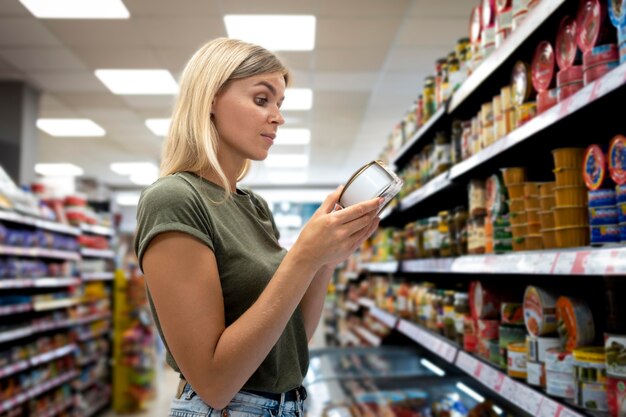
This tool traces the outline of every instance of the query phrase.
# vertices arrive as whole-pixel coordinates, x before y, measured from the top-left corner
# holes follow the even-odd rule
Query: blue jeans
[[[252,394],[244,392],[238,392],[228,405],[228,406],[221,410],[214,409],[205,403],[193,390],[188,382],[187,383],[180,398],[175,398],[172,402],[170,408],[169,417],[304,417],[303,401],[276,401]]]

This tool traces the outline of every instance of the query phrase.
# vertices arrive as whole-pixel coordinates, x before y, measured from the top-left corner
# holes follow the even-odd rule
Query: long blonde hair
[[[288,86],[290,79],[289,72],[274,54],[259,46],[237,40],[225,38],[217,38],[207,43],[196,52],[186,65],[180,81],[180,91],[175,104],[167,138],[163,147],[160,177],[183,171],[200,173],[211,170],[217,174],[225,191],[225,201],[230,195],[230,186],[217,157],[219,145],[219,135],[211,118],[212,104],[216,95],[232,81],[262,74],[278,72],[282,73]],[[248,159],[237,179],[238,182],[247,174],[250,164]]]

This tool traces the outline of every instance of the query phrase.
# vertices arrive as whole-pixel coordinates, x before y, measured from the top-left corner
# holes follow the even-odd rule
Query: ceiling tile
[[[22,48],[0,49],[0,56],[7,61],[13,66],[23,70],[48,70],[52,71],[65,70],[73,71],[86,69],[82,62],[67,48]]]
[[[223,14],[316,14],[317,10],[316,2],[306,1],[267,0],[265,1],[245,0],[243,1],[222,1]]]
[[[92,70],[98,69],[109,68],[137,69],[158,68],[162,68],[154,51],[148,48],[88,47],[82,46],[73,48],[74,53]]]
[[[150,17],[193,17],[221,15],[221,1],[217,0],[179,0],[175,1],[169,0],[133,0],[131,1],[126,1],[125,4],[129,11],[132,19]]]
[[[397,46],[422,46],[441,47],[445,48],[450,52],[454,49],[456,42],[459,38],[468,36],[467,32],[468,24],[468,19],[462,18],[449,18],[437,17],[439,18],[408,19],[402,27],[397,38]]]
[[[425,72],[429,74],[434,73],[436,59],[447,56],[448,48],[440,47],[412,46],[414,47],[398,47],[393,49],[389,55],[386,68],[389,71],[406,71]]]
[[[465,18],[468,25],[472,8],[480,3],[476,0],[439,0],[435,1],[429,0],[416,0],[406,15],[413,17],[421,17],[419,18],[432,17],[459,18]]]
[[[128,48],[145,46],[146,42],[138,25],[132,18],[127,20],[44,20],[46,27],[62,42],[67,46],[102,47],[121,47]]]
[[[354,72],[350,73],[346,72],[315,72],[314,84],[315,92],[322,91],[333,91],[337,92],[352,91],[371,91],[379,76],[378,72]]]
[[[175,97],[170,95],[125,95],[121,96],[124,100],[131,108],[144,109],[170,109],[174,107]]]
[[[316,46],[320,48],[326,47],[331,48],[352,48],[389,47],[392,42],[401,22],[400,18],[388,17],[390,18],[320,18],[317,23]]]
[[[315,52],[301,51],[285,51],[277,52],[276,54],[284,65],[289,69],[293,71],[294,70],[308,71],[312,68],[314,61],[317,67],[317,57],[319,57],[319,52],[317,49]]]
[[[314,94],[314,107],[321,109],[334,109],[355,106],[360,106],[367,102],[370,94],[366,92],[348,92],[336,93],[321,91]]]
[[[56,94],[56,97],[68,106],[81,111],[88,108],[107,108],[114,109],[122,107],[125,103],[119,96],[104,91],[102,92],[60,92]]]
[[[38,72],[30,71],[26,74],[45,91],[50,92],[99,92],[108,91],[104,85],[90,72],[60,72],[56,73],[50,72]]]
[[[47,94],[43,94],[40,96],[39,109],[39,117],[48,118],[61,117],[60,114],[62,114],[67,117],[71,116],[75,116],[74,111],[72,110],[61,101],[57,97],[56,95]]]
[[[18,18],[14,17],[8,18],[0,18],[0,46],[18,46],[22,47],[27,46],[33,47],[44,46],[62,46],[60,42],[46,27],[41,21],[31,17]]]
[[[379,71],[383,66],[389,50],[387,47],[379,46],[370,46],[372,47],[343,49],[329,48],[319,48],[315,54],[315,67],[316,71]]]
[[[142,122],[142,118],[133,111],[124,108],[120,106],[121,107],[105,107],[101,108],[95,107],[88,107],[80,109],[82,114],[93,119],[109,123],[137,123]]]
[[[180,74],[174,74],[177,72],[182,72],[186,64],[196,51],[197,49],[195,45],[182,45],[178,47],[160,48],[151,48],[157,58],[160,67],[165,68],[171,71],[176,79],[180,79]]]
[[[343,0],[339,1],[333,0],[319,0],[319,7],[317,15],[322,17],[331,16],[335,17],[339,16],[350,17],[375,17],[404,16],[412,2],[408,0],[393,0],[384,2],[379,0]]]
[[[153,47],[173,47],[183,45],[199,48],[207,42],[214,38],[226,36],[223,20],[220,18],[195,18],[156,18],[146,19],[144,18],[136,19],[134,23],[142,35],[146,40],[147,45]]]

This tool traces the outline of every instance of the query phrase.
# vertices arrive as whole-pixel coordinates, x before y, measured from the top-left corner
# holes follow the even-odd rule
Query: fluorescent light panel
[[[160,119],[146,119],[145,124],[156,136],[166,136],[168,132],[171,121],[171,118],[164,118]]]
[[[110,169],[114,172],[121,175],[125,175],[144,174],[149,173],[151,174],[158,173],[158,167],[154,163],[150,162],[118,162],[110,164]]]
[[[282,172],[278,172],[268,172],[268,179],[270,183],[277,184],[301,184],[306,182],[308,178],[307,172],[298,172],[288,171]]]
[[[302,168],[308,166],[309,158],[308,160],[308,155],[300,154],[270,154],[265,160],[265,165],[269,167],[286,168]]]
[[[430,370],[434,373],[439,376],[444,376],[447,374],[443,370],[435,365],[431,362],[425,359],[421,359],[421,364],[425,367]]]
[[[312,51],[315,47],[316,18],[312,15],[225,15],[224,21],[228,37],[233,38],[260,45],[269,50],[276,51]]]
[[[313,105],[313,93],[311,89],[307,88],[287,88],[285,92],[285,98],[281,106],[281,111],[295,111],[310,110]]]
[[[35,17],[45,19],[128,19],[131,15],[121,0],[56,0],[52,1],[48,0],[20,0],[23,6],[31,12]]]
[[[45,176],[63,176],[67,177],[76,176],[80,176],[84,174],[84,172],[82,168],[73,164],[67,163],[39,163],[35,165],[35,172],[40,175]]]
[[[163,69],[148,69],[136,70],[114,69],[99,69],[94,72],[96,76],[113,94],[124,95],[173,95],[178,93],[178,85],[170,72]]]
[[[106,133],[104,129],[90,119],[38,119],[36,123],[38,128],[52,136],[59,137],[100,137],[105,135]]]
[[[275,142],[276,145],[306,145],[310,143],[311,134],[310,129],[300,128],[279,128]]]

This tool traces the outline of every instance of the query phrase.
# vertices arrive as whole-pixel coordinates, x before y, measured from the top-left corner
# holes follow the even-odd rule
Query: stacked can
[[[496,13],[495,4],[495,0],[482,0],[481,4],[482,24],[482,30],[481,41],[484,57],[486,58],[495,50],[496,44],[496,32],[495,19]]]
[[[526,365],[526,359],[520,362],[519,355],[521,347],[516,345],[511,350],[510,345],[525,342],[527,334],[524,324],[523,305],[520,303],[511,303],[503,302],[501,305],[501,323],[499,329],[500,366],[507,369],[508,375],[517,378],[525,378]]]
[[[582,179],[582,162],[584,149],[580,148],[560,148],[552,151],[555,167],[554,172],[556,180],[554,217],[557,248],[575,247],[588,245],[589,235],[587,208],[587,196]]]
[[[558,98],[557,89],[551,87],[554,76],[555,66],[555,55],[552,45],[547,41],[541,41],[536,49],[531,66],[532,80],[533,85],[537,93],[537,113],[539,114],[557,104]]]
[[[608,411],[607,394],[607,386],[606,355],[604,347],[586,347],[573,350],[574,361],[575,385],[575,393],[574,400],[577,405],[586,409],[596,411]]]
[[[470,288],[470,310],[475,324],[477,339],[476,353],[480,356],[488,360],[493,356],[495,357],[495,347],[498,347],[499,335],[499,317],[501,305],[501,301],[499,296],[493,289],[485,287],[481,282],[475,282]],[[501,362],[501,359],[496,359],[495,363]]]
[[[534,95],[534,91],[532,83],[530,67],[525,63],[519,60],[514,66],[511,79],[512,83],[512,97],[516,112],[516,127],[519,127],[529,121],[536,116],[537,110],[537,106],[535,101],[529,101]]]
[[[603,45],[596,46],[583,54],[583,74],[584,84],[587,85],[601,77],[617,67],[620,59],[618,45],[611,43]]]
[[[527,382],[529,385],[546,388],[546,371],[545,366],[548,350],[554,348],[560,348],[561,344],[559,337],[538,337],[529,335],[526,339],[527,351]]]
[[[557,300],[556,306],[557,324],[557,328],[562,344],[566,350],[571,351],[577,348],[592,344],[595,338],[595,328],[593,316],[590,308],[584,301],[564,296],[560,296]]]
[[[496,10],[495,27],[496,29],[495,46],[497,49],[512,32],[513,14],[511,0],[496,0]]]
[[[576,20],[569,16],[562,18],[557,34],[556,43],[556,61],[560,70],[556,77],[557,81],[558,99],[559,103],[574,94],[584,87],[583,76],[583,68],[579,65],[574,65],[579,54],[576,39],[577,31]]]
[[[555,182],[546,182],[539,185],[540,199],[540,207],[539,216],[541,228],[541,233],[544,249],[551,249],[557,247],[556,240],[556,234],[554,216],[555,198],[554,194]]]
[[[508,203],[509,209],[509,218],[513,238],[512,247],[514,251],[521,251],[526,250],[526,244],[525,237],[528,233],[528,215],[526,208],[524,197],[524,183],[526,179],[526,168],[522,167],[502,168],[504,183],[507,188],[510,199]]]
[[[579,6],[576,19],[577,29],[577,42],[578,46],[583,53],[583,69],[585,85],[589,84],[615,68],[619,65],[619,54],[618,45],[611,43],[614,38],[614,33],[608,22],[608,11],[606,6],[599,0],[581,0]]]
[[[609,176],[607,166],[605,154],[600,146],[596,145],[591,145],[586,150],[584,154],[583,165],[583,173],[584,181],[589,191],[589,213],[591,228],[591,245],[600,245],[608,243],[616,243],[620,241],[619,217],[616,199],[616,190],[611,186],[612,182]]]
[[[626,243],[626,138],[622,135],[616,135],[609,144],[608,157],[609,171],[611,178],[616,185],[616,194],[620,239],[621,243]]]
[[[620,64],[626,62],[626,0],[619,0],[615,1],[610,1],[608,6],[609,16],[612,24],[617,29],[620,60]]]
[[[499,175],[495,174],[487,179],[486,184],[486,204],[487,216],[485,220],[485,253],[499,253],[510,252],[512,249],[512,238],[510,220],[509,221],[506,189]]]
[[[486,190],[486,186],[485,181],[477,180],[471,180],[468,186],[469,200],[468,238],[468,254],[484,254],[486,245],[485,224],[487,215]]]
[[[547,350],[546,355],[545,367],[546,373],[546,392],[550,395],[557,397],[572,399],[575,397],[574,357],[572,353],[558,348],[552,348]]]

